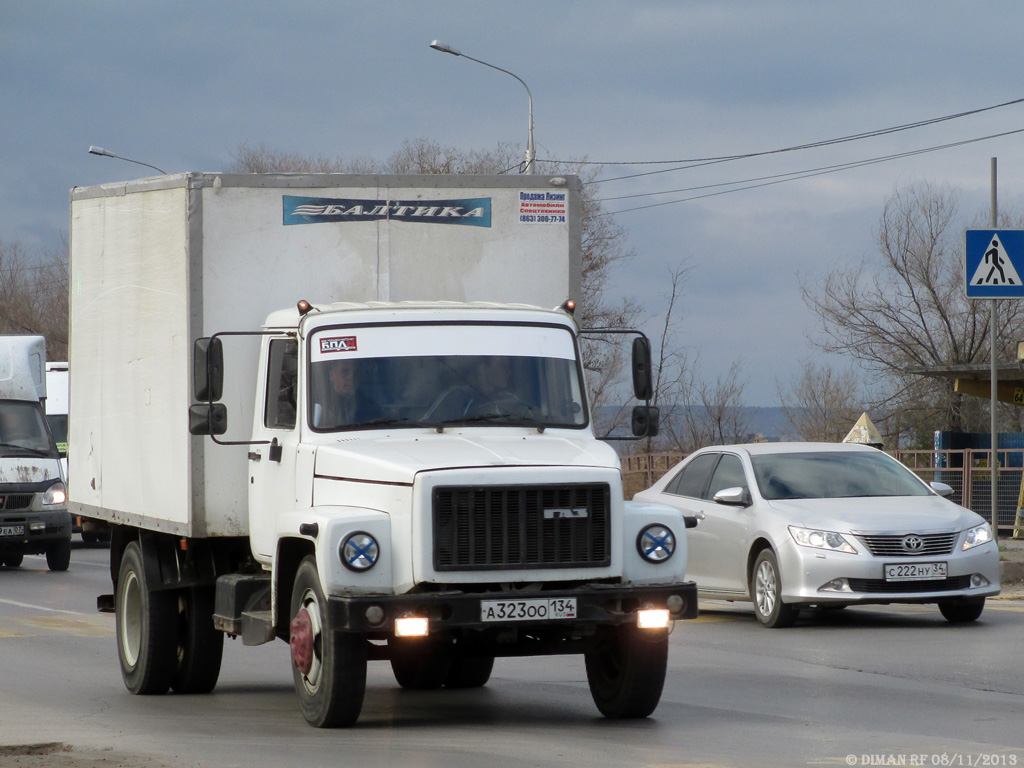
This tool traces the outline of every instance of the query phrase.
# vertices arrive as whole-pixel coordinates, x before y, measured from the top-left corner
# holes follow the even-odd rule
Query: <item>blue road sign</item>
[[[1024,298],[1024,229],[968,229],[966,233],[965,258],[965,284],[967,297],[973,299]]]

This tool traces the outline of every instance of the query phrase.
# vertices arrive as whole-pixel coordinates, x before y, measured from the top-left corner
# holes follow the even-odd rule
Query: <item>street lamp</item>
[[[91,154],[119,159],[151,168],[164,175],[166,172],[154,166],[147,163],[120,156],[110,152],[100,147],[94,146],[90,146],[88,151]]]
[[[432,49],[462,57],[512,76],[522,84],[527,91],[529,102],[529,113],[528,138],[525,156],[524,174],[533,174],[535,155],[533,131],[533,110],[532,95],[526,83],[520,77],[509,71],[486,62],[467,55],[455,48],[438,40],[434,40],[430,45]]]

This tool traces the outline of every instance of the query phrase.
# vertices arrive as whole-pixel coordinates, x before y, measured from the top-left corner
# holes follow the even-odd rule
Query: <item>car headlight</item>
[[[659,524],[653,524],[645,527],[638,536],[636,544],[640,556],[646,561],[652,563],[661,563],[671,558],[676,548],[676,542],[673,532],[666,526]]]
[[[377,563],[380,555],[380,548],[375,538],[366,532],[356,532],[349,535],[344,539],[339,548],[340,559],[345,567],[357,572],[367,571]]]
[[[993,540],[991,527],[986,523],[967,530],[962,549],[968,550]]]
[[[858,554],[858,550],[851,545],[840,533],[790,526],[789,531],[798,545],[806,547],[851,554]]]
[[[65,504],[67,500],[66,488],[63,482],[57,482],[52,485],[43,492],[42,499],[43,506],[61,506]]]

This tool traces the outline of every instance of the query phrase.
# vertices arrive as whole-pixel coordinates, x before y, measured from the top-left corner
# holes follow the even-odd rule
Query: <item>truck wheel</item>
[[[799,612],[797,608],[783,603],[781,595],[782,591],[782,580],[776,556],[771,549],[763,549],[756,559],[751,577],[750,591],[756,617],[763,626],[770,628],[786,628],[794,624]]]
[[[24,554],[20,552],[16,552],[12,553],[7,553],[3,555],[3,564],[8,567],[13,568],[21,567],[19,566],[23,563]]]
[[[133,541],[125,548],[122,558],[116,592],[116,636],[122,674],[126,687],[131,693],[141,695],[160,695],[168,690],[176,669],[176,632],[177,606],[175,592],[167,590],[150,591],[146,577],[140,545]]]
[[[978,600],[966,601],[951,601],[939,602],[938,606],[941,613],[950,623],[963,623],[975,621],[981,616],[985,606],[985,597]]]
[[[69,568],[71,556],[71,543],[70,539],[50,542],[46,548],[45,554],[48,568],[52,571],[65,571]]]
[[[399,685],[404,688],[412,690],[424,690],[437,689],[443,685],[449,672],[451,661],[448,644],[444,639],[435,637],[399,638],[392,636],[387,639],[392,670]]]
[[[472,655],[459,652],[457,645],[455,653],[452,657],[448,672],[444,680],[444,686],[448,688],[476,688],[485,686],[490,678],[495,660],[494,656]]]
[[[315,558],[308,555],[300,565],[295,578],[291,601],[290,642],[294,682],[303,716],[313,727],[348,727],[355,723],[360,713],[365,691],[367,659],[366,641],[361,635],[334,631],[330,626],[326,600],[321,589]]]
[[[599,628],[595,646],[585,653],[585,666],[592,697],[599,711],[606,717],[616,719],[639,718],[647,717],[655,710],[660,700],[667,668],[668,642],[668,630],[642,630],[632,624]]]
[[[194,587],[178,592],[178,628],[177,667],[171,686],[177,693],[186,694],[210,693],[216,685],[221,667],[224,639],[224,633],[214,628],[213,619],[215,587]]]

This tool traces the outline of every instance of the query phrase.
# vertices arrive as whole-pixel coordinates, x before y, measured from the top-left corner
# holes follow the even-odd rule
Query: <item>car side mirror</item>
[[[721,490],[714,494],[713,501],[717,503],[730,506],[745,507],[751,504],[748,491],[742,487],[729,487]]]
[[[934,481],[929,484],[933,491],[934,491],[943,498],[951,499],[955,492],[952,487],[944,483]]]

